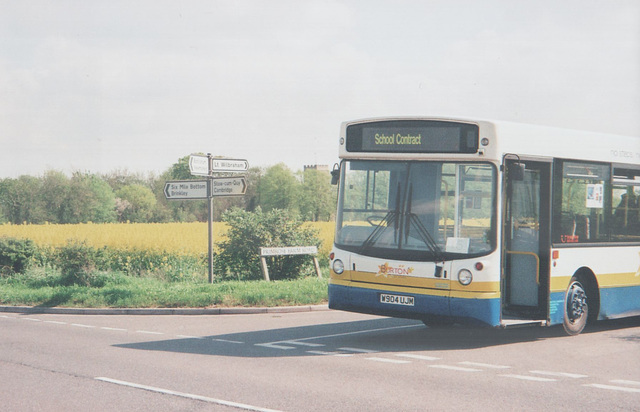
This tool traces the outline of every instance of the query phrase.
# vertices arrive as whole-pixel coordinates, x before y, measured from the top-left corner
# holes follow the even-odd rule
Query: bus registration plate
[[[406,296],[386,294],[380,294],[380,302],[386,304],[391,304],[409,306],[414,306],[415,300],[414,296]]]

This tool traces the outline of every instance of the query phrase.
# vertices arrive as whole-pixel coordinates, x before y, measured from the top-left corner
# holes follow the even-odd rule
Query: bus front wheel
[[[586,291],[581,282],[575,277],[573,277],[570,283],[565,296],[565,309],[563,325],[567,334],[572,335],[576,335],[582,332],[586,325],[589,313],[588,298]]]

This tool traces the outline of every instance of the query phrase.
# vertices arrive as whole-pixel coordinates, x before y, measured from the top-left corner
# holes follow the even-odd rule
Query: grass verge
[[[181,282],[169,282],[151,277],[132,277],[120,272],[99,272],[90,286],[66,285],[60,272],[40,270],[28,270],[26,274],[16,274],[10,277],[0,278],[0,305],[54,307],[111,308],[195,308],[218,307],[250,307],[254,306],[267,307],[321,304],[327,302],[327,280],[312,277],[287,281],[228,281],[211,284],[197,281]]]

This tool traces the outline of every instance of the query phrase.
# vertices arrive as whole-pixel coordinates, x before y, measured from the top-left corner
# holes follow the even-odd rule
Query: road
[[[488,410],[495,411],[532,410],[587,410],[591,411],[640,410],[640,317],[602,322],[577,337],[564,336],[561,328],[533,328],[506,330],[454,328],[430,329],[418,322],[331,311],[297,313],[205,316],[111,316],[0,313],[0,403],[4,411],[111,411],[134,410],[165,411],[233,411],[244,410],[317,411],[363,411]]]

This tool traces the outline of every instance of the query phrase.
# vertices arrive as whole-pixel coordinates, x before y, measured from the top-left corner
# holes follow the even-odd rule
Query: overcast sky
[[[0,178],[42,174],[46,170],[106,172],[124,168],[132,172],[162,172],[183,156],[196,152],[247,159],[253,167],[284,162],[295,171],[307,164],[333,164],[336,160],[339,128],[341,121],[388,115],[440,115],[490,118],[640,136],[640,0],[611,0],[353,1],[228,1],[0,0]]]

